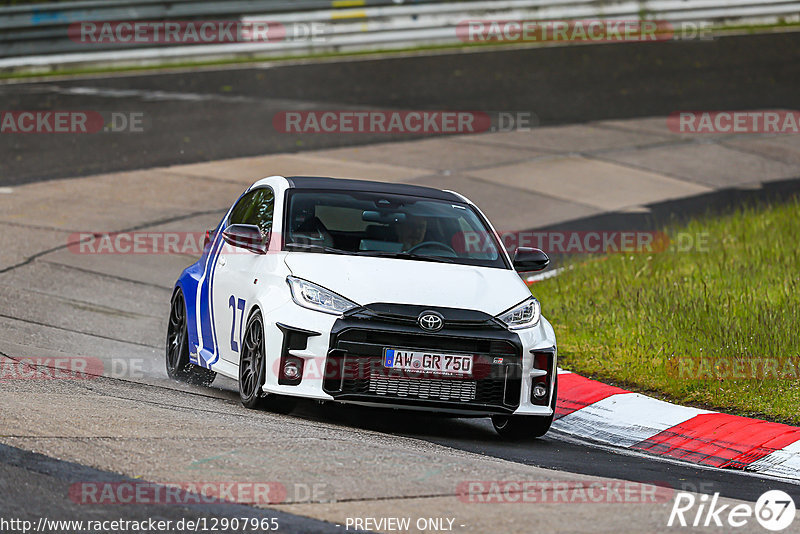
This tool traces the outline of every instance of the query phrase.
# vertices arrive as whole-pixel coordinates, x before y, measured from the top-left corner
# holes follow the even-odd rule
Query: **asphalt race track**
[[[106,518],[277,517],[288,532],[346,532],[337,524],[354,515],[455,515],[468,532],[532,531],[531,521],[552,532],[621,532],[620,517],[640,531],[663,531],[671,502],[648,508],[605,505],[476,508],[455,499],[455,487],[464,480],[621,480],[662,484],[677,490],[721,495],[722,499],[753,502],[767,489],[780,489],[797,496],[799,485],[737,472],[704,468],[603,447],[554,432],[539,440],[511,444],[498,438],[487,420],[458,419],[304,402],[289,416],[242,409],[234,382],[221,377],[209,388],[174,383],[164,373],[163,346],[172,283],[191,255],[81,257],[66,250],[70,233],[93,228],[100,230],[194,231],[212,226],[245,183],[240,177],[221,178],[204,169],[152,168],[245,156],[291,152],[410,139],[367,134],[293,136],[274,131],[271,116],[280,111],[310,109],[452,109],[532,111],[546,126],[665,115],[683,109],[800,109],[800,33],[779,33],[695,42],[579,46],[437,54],[402,57],[51,80],[0,85],[3,110],[68,109],[145,112],[146,133],[0,136],[0,202],[1,247],[0,280],[0,364],[26,357],[81,356],[124,365],[122,369],[91,380],[0,380],[0,495],[0,516]],[[285,501],[257,507],[233,504],[205,506],[87,506],[66,498],[73,484],[88,482],[178,481],[199,478],[206,480],[279,480],[296,489]],[[797,175],[764,190],[728,189],[659,204],[649,219],[639,212],[575,216],[561,225],[566,228],[653,223],[743,201],[798,193]],[[308,500],[297,495],[298,488],[321,484],[324,498]]]
[[[144,113],[147,134],[129,133],[77,136],[16,136],[0,148],[0,184],[10,185],[50,178],[88,175],[113,171],[269,153],[278,153],[391,140],[386,134],[290,135],[276,132],[271,121],[275,112],[291,110],[372,109],[507,111],[532,113],[544,125],[579,123],[602,119],[660,116],[684,110],[800,108],[800,33],[780,33],[767,35],[726,37],[710,41],[686,41],[595,45],[439,54],[387,59],[363,59],[304,64],[93,78],[0,85],[0,100],[6,110],[94,110]]]
[[[488,420],[446,419],[415,414],[399,414],[388,420],[375,410],[339,410],[333,407],[320,407],[309,403],[297,410],[296,415],[312,420],[334,422],[394,434],[404,435],[471,452],[524,464],[586,475],[616,478],[644,483],[659,481],[673,488],[708,493],[718,492],[723,496],[752,502],[768,489],[781,489],[791,494],[798,492],[797,485],[773,480],[746,476],[730,471],[700,468],[679,463],[670,463],[639,456],[622,457],[619,453],[571,440],[569,436],[552,431],[543,438],[523,443],[509,443],[499,439]]]
[[[135,480],[112,473],[104,472],[74,463],[61,461],[38,454],[0,444],[0,478],[4,496],[3,514],[34,522],[43,517],[69,517],[73,504],[62,497],[69,492],[70,485],[87,481],[97,481],[117,483],[129,483]],[[175,521],[197,520],[212,514],[216,517],[264,519],[276,518],[287,530],[317,534],[338,532],[337,528],[329,523],[272,510],[263,510],[253,507],[229,503],[176,505],[137,505],[125,511],[125,518],[134,521],[145,521],[151,518]],[[104,518],[115,519],[118,514],[99,508],[85,511],[84,517],[98,519]],[[18,487],[24,487],[25,491],[18,491]]]

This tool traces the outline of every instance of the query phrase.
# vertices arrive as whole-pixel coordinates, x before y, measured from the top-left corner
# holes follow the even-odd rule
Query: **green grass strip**
[[[671,235],[705,236],[706,246],[682,253],[673,245],[667,251],[652,253],[610,254],[590,259],[572,258],[569,269],[558,276],[533,285],[532,291],[542,303],[544,315],[553,323],[558,337],[561,364],[564,368],[643,391],[654,392],[679,402],[800,425],[800,281],[800,204],[796,199],[785,203],[742,208],[728,216],[699,218],[685,226],[666,230]]]

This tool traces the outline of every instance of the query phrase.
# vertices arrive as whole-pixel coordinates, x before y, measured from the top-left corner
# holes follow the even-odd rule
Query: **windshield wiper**
[[[456,263],[454,258],[440,256],[426,255],[404,252],[372,251],[360,251],[356,254],[360,255],[403,259],[407,259],[445,263]]]
[[[418,260],[445,263],[454,263],[454,259],[447,257],[427,255],[405,252],[371,251],[363,251],[353,252],[326,246],[314,244],[300,243],[285,243],[285,249],[291,250],[320,251],[318,252],[348,255],[358,255]]]
[[[327,253],[351,255],[354,253],[343,250],[326,246],[314,244],[300,243],[286,243],[284,247],[288,250],[294,250],[317,251]]]

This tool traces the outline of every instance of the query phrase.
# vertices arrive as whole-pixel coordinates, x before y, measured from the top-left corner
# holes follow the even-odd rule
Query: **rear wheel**
[[[246,408],[255,409],[265,408],[278,413],[289,413],[295,406],[294,399],[275,395],[265,395],[261,389],[265,382],[266,360],[263,320],[260,311],[256,310],[250,317],[247,324],[241,350],[241,356],[239,368],[239,390],[241,402]]]
[[[166,368],[168,376],[172,379],[198,385],[210,385],[214,380],[217,374],[213,371],[193,364],[189,361],[188,330],[188,325],[185,301],[181,288],[178,288],[172,297],[166,344]]]
[[[554,417],[557,395],[557,375],[554,382],[552,398],[550,406],[554,414],[547,416],[516,416],[496,415],[492,416],[492,422],[495,429],[503,438],[514,440],[530,438],[537,438],[545,435],[551,427]]]

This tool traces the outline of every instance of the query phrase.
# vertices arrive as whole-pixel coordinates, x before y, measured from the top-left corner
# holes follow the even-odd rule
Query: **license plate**
[[[471,376],[473,365],[473,355],[468,355],[433,353],[429,352],[389,348],[385,348],[383,361],[384,367],[388,368],[420,372],[452,375]]]

